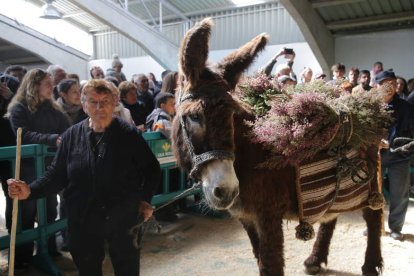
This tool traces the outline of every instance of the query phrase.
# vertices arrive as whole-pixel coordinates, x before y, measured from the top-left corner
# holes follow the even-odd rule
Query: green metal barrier
[[[50,275],[63,275],[59,268],[55,265],[48,253],[47,239],[51,235],[66,228],[67,226],[67,219],[62,219],[49,224],[47,222],[45,198],[37,200],[37,217],[38,227],[31,229],[22,231],[20,226],[17,230],[16,241],[16,246],[22,244],[32,241],[37,241],[37,249],[36,254],[33,258],[32,263],[36,266],[45,271]],[[153,197],[151,204],[157,206],[169,201],[186,189],[186,176],[181,170],[179,173],[178,187],[174,190],[170,188],[171,180],[170,175],[171,169],[177,168],[175,159],[171,150],[171,144],[169,140],[164,138],[159,132],[151,132],[149,133],[143,133],[143,137],[147,142],[160,163],[163,174],[163,180],[160,192]],[[22,145],[22,159],[27,158],[31,158],[35,159],[36,173],[37,178],[44,174],[44,158],[47,156],[53,156],[54,152],[49,147],[42,145]],[[11,161],[14,174],[15,158],[16,147],[0,147],[0,161]],[[10,242],[10,235],[0,237],[0,250],[8,249]],[[192,193],[194,194],[202,192],[199,190]]]
[[[155,206],[161,205],[169,201],[181,193],[186,189],[186,174],[180,170],[179,172],[178,187],[173,187],[176,189],[172,189],[171,182],[172,178],[170,176],[172,169],[177,168],[175,156],[174,158],[171,147],[171,142],[167,139],[159,132],[147,132],[142,134],[145,140],[146,140],[154,154],[159,161],[163,174],[163,179],[162,184],[161,191],[153,197],[151,204]],[[201,190],[197,190],[192,194],[196,194],[201,192]]]
[[[62,275],[61,271],[56,267],[48,253],[47,242],[48,236],[66,228],[67,223],[66,219],[63,219],[50,224],[47,223],[46,206],[46,201],[43,197],[42,199],[37,200],[37,220],[38,226],[35,228],[22,231],[20,226],[17,230],[16,241],[16,246],[32,241],[37,241],[37,247],[36,254],[32,260],[33,264],[51,275]],[[44,160],[46,156],[53,156],[55,152],[46,146],[42,145],[23,145],[21,151],[21,158],[33,158],[35,163],[36,173],[37,178],[44,173]],[[16,147],[2,147],[0,150],[0,161],[4,161],[8,160],[12,162],[13,174],[14,176]],[[8,235],[0,238],[0,250],[8,249],[10,242],[10,236]]]

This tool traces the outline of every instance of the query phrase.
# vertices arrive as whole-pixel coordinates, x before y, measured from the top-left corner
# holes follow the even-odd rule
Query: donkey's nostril
[[[218,198],[222,198],[223,196],[223,192],[221,188],[217,187],[215,187],[213,191],[214,196]]]

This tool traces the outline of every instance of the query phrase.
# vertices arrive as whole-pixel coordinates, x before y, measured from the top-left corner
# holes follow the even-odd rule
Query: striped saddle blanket
[[[301,221],[307,222],[312,225],[319,220],[325,213],[338,213],[360,209],[368,206],[368,198],[370,191],[369,184],[356,183],[352,180],[350,175],[345,176],[340,178],[338,184],[337,173],[338,159],[334,157],[330,158],[325,155],[324,157],[317,157],[307,163],[304,163],[297,167],[298,172],[297,185],[296,183],[299,206],[299,213]],[[350,150],[345,156],[350,159],[358,157],[358,152],[354,150]]]

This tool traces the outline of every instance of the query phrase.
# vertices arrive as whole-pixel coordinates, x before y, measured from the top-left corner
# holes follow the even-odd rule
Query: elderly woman
[[[77,123],[81,121],[87,117],[82,108],[80,97],[80,90],[79,85],[75,79],[64,79],[58,84],[57,89],[60,96],[57,100],[57,102],[68,116],[72,125]]]
[[[137,225],[141,216],[145,221],[152,215],[151,198],[161,179],[161,173],[159,163],[137,129],[113,115],[116,103],[110,84],[103,80],[91,80],[83,87],[81,100],[83,107],[89,118],[74,126],[64,133],[53,163],[44,176],[28,185],[22,181],[8,180],[10,197],[22,200],[36,198],[55,193],[63,189],[68,212],[69,249],[80,275],[102,275],[102,263],[105,255],[104,244],[108,244],[115,275],[139,275],[139,249],[133,245],[137,237],[130,234],[130,229]]]
[[[22,138],[22,144],[43,144],[51,146],[56,146],[60,144],[60,136],[70,125],[67,117],[53,98],[53,83],[50,74],[40,69],[31,69],[24,77],[16,95],[8,106],[8,114],[12,128],[15,132],[20,126],[23,129]],[[33,228],[36,214],[36,201],[33,200],[22,203],[22,229],[28,229]],[[16,263],[24,267],[29,263],[33,253],[33,243],[24,246],[21,255],[18,251],[16,254]],[[57,199],[56,194],[51,194],[46,198],[47,214],[48,222],[53,222],[57,216],[56,205],[57,207]],[[34,167],[31,160],[22,160],[21,173],[21,178],[27,181],[32,181],[35,177]],[[49,253],[54,256],[60,254],[56,248],[55,236],[49,239]]]

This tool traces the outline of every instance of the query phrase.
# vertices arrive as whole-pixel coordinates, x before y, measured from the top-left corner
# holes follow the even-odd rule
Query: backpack
[[[145,129],[150,132],[154,130],[152,130],[154,123],[155,123],[160,120],[170,120],[170,118],[165,115],[164,112],[160,111],[162,112],[153,113],[148,116],[145,125]]]

